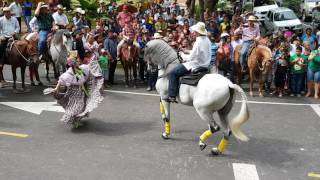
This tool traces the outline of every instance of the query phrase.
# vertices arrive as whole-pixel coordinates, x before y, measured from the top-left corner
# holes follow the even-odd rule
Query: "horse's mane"
[[[144,53],[145,58],[156,59],[156,61],[159,63],[157,64],[163,68],[166,68],[168,65],[169,64],[178,59],[178,55],[176,51],[169,45],[163,40],[159,39],[155,39],[148,42],[145,49],[145,55]]]
[[[59,44],[63,42],[63,34],[68,31],[65,31],[67,30],[62,29],[60,30],[59,30],[56,32],[55,33],[52,40],[52,43],[57,44]]]
[[[272,58],[272,51],[270,50],[271,49],[266,46],[262,45],[258,45],[258,48],[264,49],[264,50],[268,51],[269,54]]]

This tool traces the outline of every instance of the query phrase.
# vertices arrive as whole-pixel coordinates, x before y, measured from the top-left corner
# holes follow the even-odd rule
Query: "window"
[[[293,11],[283,11],[285,12],[275,13],[274,17],[274,21],[283,21],[297,19],[297,17]]]

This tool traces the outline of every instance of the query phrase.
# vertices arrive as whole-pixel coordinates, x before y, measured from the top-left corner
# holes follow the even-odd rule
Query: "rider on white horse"
[[[163,100],[170,102],[177,102],[176,99],[177,94],[178,96],[179,78],[189,73],[198,68],[199,68],[203,67],[208,68],[211,58],[210,50],[211,46],[211,43],[207,36],[207,33],[204,22],[198,22],[197,24],[191,27],[191,31],[193,31],[197,37],[192,50],[191,49],[190,55],[187,62],[183,62],[183,63],[174,68],[170,74],[169,81],[169,96]]]

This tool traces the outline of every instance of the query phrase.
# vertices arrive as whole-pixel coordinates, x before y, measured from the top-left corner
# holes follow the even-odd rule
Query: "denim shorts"
[[[320,71],[314,71],[309,68],[308,67],[307,77],[308,81],[313,81],[319,83],[320,81]]]

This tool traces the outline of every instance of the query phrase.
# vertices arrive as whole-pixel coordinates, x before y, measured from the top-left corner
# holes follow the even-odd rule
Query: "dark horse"
[[[25,40],[20,40],[18,41],[13,41],[13,44],[6,51],[4,58],[4,64],[11,65],[12,73],[14,82],[13,87],[14,91],[17,92],[16,89],[16,79],[17,81],[16,70],[19,66],[21,70],[21,74],[22,86],[24,92],[26,90],[25,85],[25,71],[28,64],[31,64],[38,61],[38,52],[36,47],[35,47],[27,41]],[[4,67],[0,67],[0,81],[4,81],[3,72],[2,74],[3,68]]]
[[[129,87],[129,77],[131,82],[132,80],[132,74],[133,76],[133,87],[135,88],[137,87],[136,83],[137,79],[137,66],[139,49],[131,43],[129,42],[125,42],[122,47],[121,46],[120,53],[121,59],[125,74],[125,79],[126,87]]]

